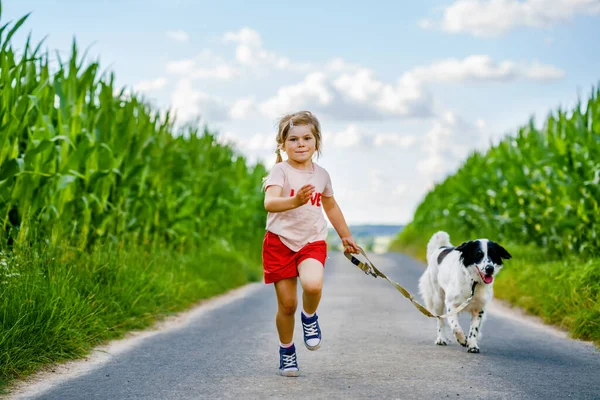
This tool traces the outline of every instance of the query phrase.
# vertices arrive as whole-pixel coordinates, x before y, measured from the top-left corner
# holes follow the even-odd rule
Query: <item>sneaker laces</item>
[[[296,366],[296,353],[291,353],[293,354],[282,354],[283,366],[284,369],[293,367],[294,369]]]
[[[317,321],[314,322],[309,324],[303,323],[304,330],[307,337],[314,336],[318,336],[317,323]]]

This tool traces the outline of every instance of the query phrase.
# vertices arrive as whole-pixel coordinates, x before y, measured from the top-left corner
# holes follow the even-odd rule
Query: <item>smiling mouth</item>
[[[478,269],[477,269],[482,279],[485,284],[491,284],[493,281],[494,277],[491,275],[484,274]]]

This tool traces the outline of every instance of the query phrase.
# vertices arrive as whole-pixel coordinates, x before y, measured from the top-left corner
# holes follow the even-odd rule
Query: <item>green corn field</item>
[[[533,121],[518,130],[516,136],[507,136],[484,154],[472,153],[458,170],[431,190],[416,210],[413,220],[399,238],[408,243],[416,233],[433,233],[440,228],[463,238],[492,237],[498,240],[532,244],[547,248],[557,254],[577,254],[595,256],[600,255],[600,90],[594,89],[586,103],[576,105],[570,113],[560,110],[550,115],[542,128],[537,130]]]
[[[186,308],[201,300],[262,277],[260,248],[266,220],[261,183],[267,171],[261,164],[251,165],[228,145],[219,144],[216,135],[191,124],[178,126],[171,114],[158,112],[136,95],[115,86],[113,73],[102,73],[98,62],[87,62],[74,43],[68,61],[42,50],[43,43],[15,48],[10,41],[28,16],[0,27],[0,391],[5,384],[51,363],[83,356],[96,344],[148,326],[161,317]]]
[[[9,45],[10,38],[23,22],[24,18],[11,27],[4,27],[0,53],[0,212],[4,242],[22,244],[40,239],[54,245],[66,241],[80,249],[85,249],[97,242],[107,241],[140,243],[158,246],[167,243],[179,246],[202,243],[215,238],[233,243],[253,239],[263,227],[261,209],[262,197],[256,186],[266,171],[259,165],[249,169],[244,158],[236,155],[230,148],[218,145],[214,136],[190,127],[174,133],[174,125],[168,112],[164,117],[133,96],[127,96],[113,85],[113,75],[101,76],[97,62],[84,66],[74,43],[70,61],[60,64],[56,72],[50,73],[49,56],[27,43],[20,56]]]

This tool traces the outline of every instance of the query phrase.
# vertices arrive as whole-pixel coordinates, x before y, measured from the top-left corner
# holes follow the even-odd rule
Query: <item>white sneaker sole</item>
[[[306,342],[304,343],[306,348],[311,351],[313,351],[318,350],[321,346],[321,344],[322,340],[315,346],[309,346]]]
[[[300,375],[300,371],[297,369],[295,370],[279,370],[279,372],[281,376],[292,377],[296,377]]]

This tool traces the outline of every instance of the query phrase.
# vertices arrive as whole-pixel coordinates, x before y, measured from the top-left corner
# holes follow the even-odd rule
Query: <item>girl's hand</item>
[[[347,237],[341,238],[343,246],[344,246],[344,251],[350,253],[355,254],[359,254],[360,250],[353,237],[351,236]]]
[[[315,190],[315,186],[310,184],[307,184],[302,187],[295,195],[296,203],[299,207],[307,203],[311,197]]]

